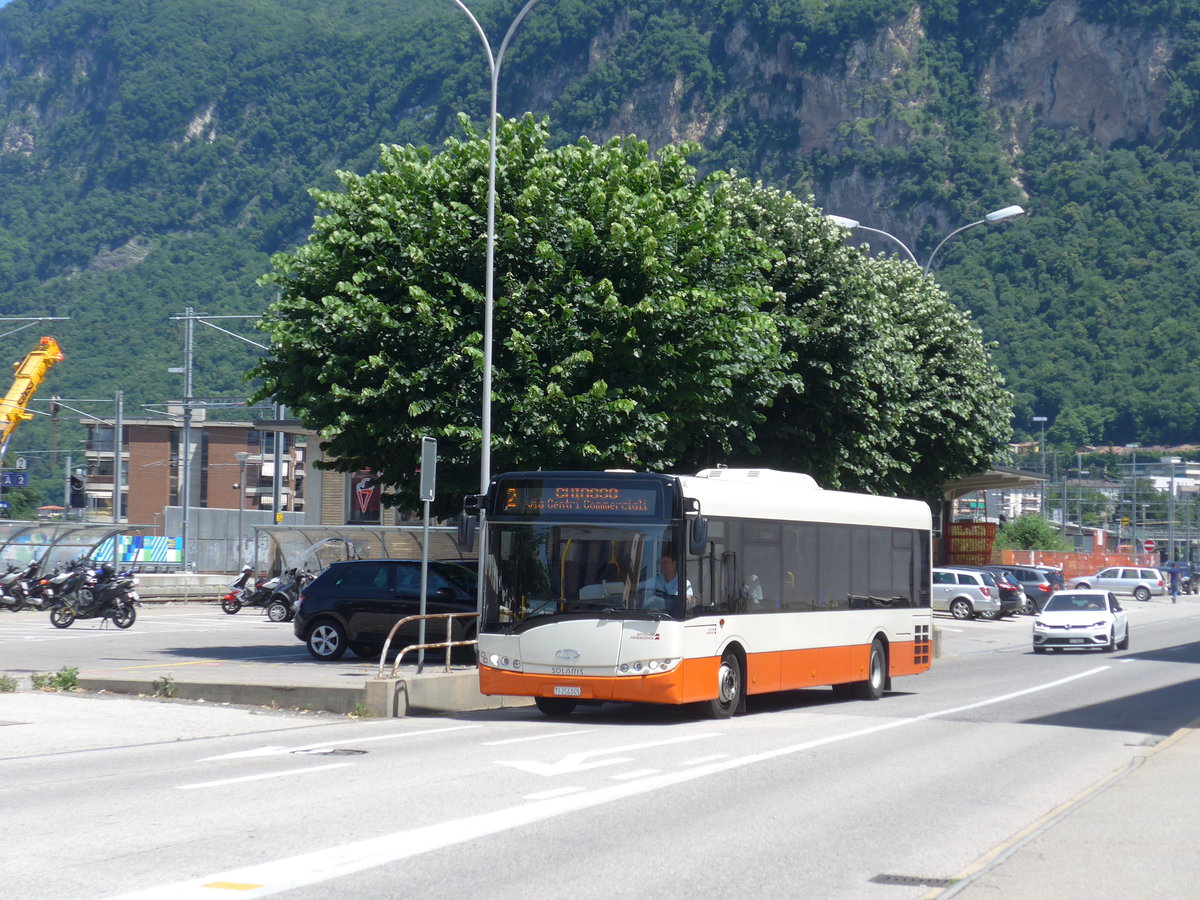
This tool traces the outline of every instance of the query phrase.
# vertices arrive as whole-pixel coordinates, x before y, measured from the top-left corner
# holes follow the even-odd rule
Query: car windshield
[[[486,616],[488,625],[516,624],[533,618],[576,613],[618,612],[648,617],[671,615],[682,619],[684,608],[681,578],[673,526],[665,524],[623,526],[540,522],[529,524],[496,524],[489,533],[486,572],[487,587]]]
[[[1099,594],[1071,593],[1057,593],[1051,597],[1042,612],[1107,611],[1108,607],[1106,596]]]
[[[437,566],[439,573],[452,583],[466,592],[473,594],[476,590],[476,573],[470,569],[454,563],[443,563]]]

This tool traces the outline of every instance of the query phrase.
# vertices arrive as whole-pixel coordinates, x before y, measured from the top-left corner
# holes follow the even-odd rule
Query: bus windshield
[[[569,614],[616,614],[650,618],[666,615],[683,618],[686,579],[678,569],[677,526],[667,523],[634,523],[578,524],[540,521],[532,523],[499,523],[490,527],[486,571],[487,594],[484,628],[502,629],[534,619]]]

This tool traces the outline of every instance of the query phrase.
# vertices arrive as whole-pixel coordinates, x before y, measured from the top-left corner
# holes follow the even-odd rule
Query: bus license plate
[[[575,686],[555,686],[553,692],[555,696],[565,696],[580,697],[582,692],[581,687]]]

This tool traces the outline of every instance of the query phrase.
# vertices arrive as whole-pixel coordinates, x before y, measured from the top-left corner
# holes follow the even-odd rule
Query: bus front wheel
[[[575,700],[561,698],[536,696],[535,703],[540,712],[549,717],[556,718],[569,716],[574,710],[577,704]]]
[[[724,719],[732,716],[741,702],[743,686],[743,673],[740,658],[733,650],[728,649],[723,653],[718,671],[717,688],[717,696],[708,702],[708,711],[713,718]]]

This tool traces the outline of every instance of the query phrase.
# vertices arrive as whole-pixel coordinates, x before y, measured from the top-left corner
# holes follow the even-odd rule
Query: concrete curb
[[[170,696],[181,699],[265,707],[325,711],[340,714],[358,713],[381,717],[404,717],[410,715],[428,715],[533,705],[531,699],[486,696],[479,693],[476,670],[445,673],[414,674],[393,678],[369,678],[358,687],[180,681],[170,680]],[[153,696],[162,683],[145,679],[122,679],[82,676],[76,683],[85,691]]]

